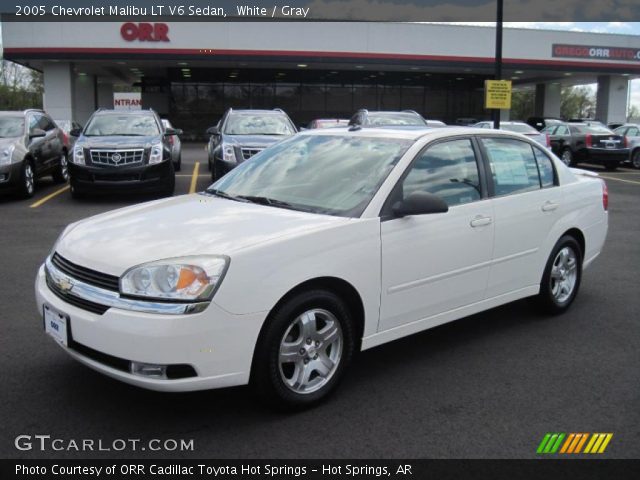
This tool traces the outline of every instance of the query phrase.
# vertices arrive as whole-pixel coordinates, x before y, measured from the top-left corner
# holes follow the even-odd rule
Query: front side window
[[[208,193],[234,197],[239,200],[298,210],[342,216],[355,217],[360,216],[383,182],[407,149],[413,142],[409,140],[388,138],[332,135],[301,135],[292,137],[265,150],[238,166],[208,189]]]
[[[292,135],[294,132],[288,119],[282,115],[266,114],[239,114],[231,114],[226,120],[223,133],[230,135]]]
[[[38,124],[38,128],[39,128],[45,131],[49,131],[54,129],[55,127],[54,123],[45,115],[42,115],[39,120]]]
[[[87,126],[84,133],[85,136],[153,136],[160,135],[158,125],[152,115],[127,115],[107,114],[105,115],[98,115],[93,117]]]
[[[450,207],[476,201],[481,198],[480,182],[477,163],[473,147],[470,139],[461,139],[441,142],[429,147],[417,157],[402,185],[402,193],[404,200],[413,193],[418,192],[431,193],[443,199]]]
[[[489,160],[495,195],[500,196],[536,190],[540,189],[540,180],[535,156],[529,143],[513,139],[503,138],[482,138],[481,141],[485,148]]]
[[[640,133],[638,128],[634,127],[630,127],[632,128],[629,128],[626,134],[627,136],[631,136],[636,137],[634,136],[639,136]]]
[[[556,131],[555,134],[558,135],[569,135],[570,133],[568,127],[564,126],[559,126]]]

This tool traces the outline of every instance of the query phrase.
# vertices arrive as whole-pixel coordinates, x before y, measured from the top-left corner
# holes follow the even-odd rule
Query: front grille
[[[256,154],[262,151],[264,148],[241,148],[242,156],[244,160],[246,160],[250,158]]]
[[[46,283],[50,290],[59,298],[65,302],[70,304],[78,308],[100,315],[104,314],[110,307],[103,305],[65,293],[58,288],[53,281],[51,281],[50,277],[47,273],[46,278]]]
[[[118,292],[119,290],[119,278],[115,276],[102,273],[74,264],[58,254],[54,253],[51,260],[55,267],[70,277],[81,281],[85,283],[105,289]]]
[[[92,164],[96,165],[113,166],[119,167],[133,165],[142,163],[144,155],[144,149],[120,150],[90,149],[90,155]]]

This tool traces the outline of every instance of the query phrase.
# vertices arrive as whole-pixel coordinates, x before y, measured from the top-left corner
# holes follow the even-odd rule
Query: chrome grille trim
[[[139,164],[143,163],[144,153],[144,149],[90,149],[90,156],[92,164],[96,165],[113,166],[118,167]]]

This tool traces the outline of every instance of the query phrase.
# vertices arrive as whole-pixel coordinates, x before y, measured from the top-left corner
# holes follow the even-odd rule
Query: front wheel
[[[337,386],[353,356],[355,343],[353,324],[350,311],[342,300],[331,292],[323,290],[312,290],[297,295],[289,300],[269,318],[257,344],[253,362],[251,382],[262,398],[278,408],[298,409],[310,406],[326,398]]]
[[[637,169],[640,169],[640,149],[638,149],[633,152],[631,160],[632,166]]]
[[[35,190],[35,176],[32,163],[27,159],[25,159],[20,173],[20,177],[18,189],[19,195],[23,198],[29,198],[33,197]]]
[[[174,162],[174,171],[178,172],[181,171],[181,155],[180,153],[176,162]]]
[[[574,237],[565,235],[558,241],[549,258],[544,272],[540,287],[540,292],[535,300],[539,307],[547,313],[556,314],[564,313],[568,309],[578,293],[582,272],[582,252],[580,246]]]
[[[56,183],[66,183],[69,179],[68,162],[67,158],[67,154],[63,152],[59,160],[59,163],[52,175],[53,179]]]

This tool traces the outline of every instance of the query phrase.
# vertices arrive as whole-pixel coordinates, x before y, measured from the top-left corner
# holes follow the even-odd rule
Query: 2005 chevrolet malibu
[[[305,406],[324,398],[338,385],[354,353],[527,296],[548,312],[561,313],[570,307],[579,289],[582,272],[601,252],[608,228],[606,185],[595,174],[569,169],[550,152],[519,134],[467,128],[404,130],[350,128],[307,131],[269,148],[242,164],[201,193],[146,203],[102,214],[67,226],[39,271],[36,282],[37,305],[44,318],[45,330],[75,359],[111,377],[145,388],[167,391],[183,391],[251,384],[268,400],[284,406]]]

